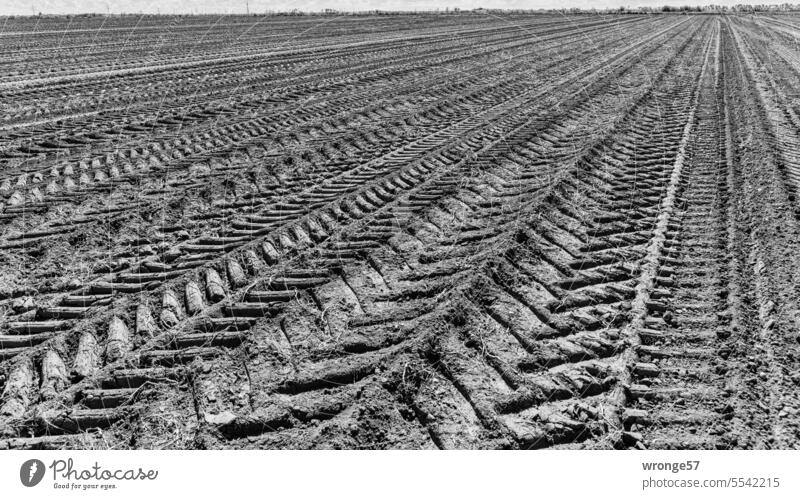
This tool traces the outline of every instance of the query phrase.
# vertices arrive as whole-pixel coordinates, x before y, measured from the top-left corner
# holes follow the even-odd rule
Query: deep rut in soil
[[[739,448],[796,447],[797,264],[793,169],[785,131],[797,130],[782,89],[792,80],[756,71],[768,48],[755,36],[761,25],[715,16],[616,19],[613,25],[586,18],[579,24],[523,15],[525,30],[432,26],[413,45],[388,36],[356,45],[346,38],[316,67],[307,50],[272,54],[249,74],[250,54],[208,62],[224,78],[213,85],[223,98],[210,101],[205,80],[195,80],[198,62],[179,59],[154,70],[176,115],[153,117],[146,99],[127,115],[119,135],[85,134],[91,156],[70,147],[45,124],[62,115],[74,132],[86,118],[82,106],[13,117],[6,125],[32,140],[9,142],[0,188],[6,198],[2,245],[8,283],[0,343],[3,388],[0,448],[118,447],[175,448]],[[10,79],[2,91],[28,99],[35,88],[74,84],[67,70],[54,80]],[[112,70],[125,94],[143,81],[136,64]],[[168,77],[183,74],[199,93],[185,102]],[[252,74],[239,99],[223,104],[236,75]],[[57,249],[64,240],[77,244],[73,259],[98,259],[76,264]],[[76,87],[92,95],[94,75]],[[793,61],[784,50],[780,71],[790,71]],[[94,121],[116,123],[113,110]],[[598,45],[580,44],[591,33]]]

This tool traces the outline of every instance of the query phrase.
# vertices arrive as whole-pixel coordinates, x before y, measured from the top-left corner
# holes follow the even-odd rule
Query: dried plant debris
[[[313,16],[267,17],[257,25],[235,16],[218,26],[201,17],[182,19],[183,29],[170,31],[167,17],[140,18],[136,37],[122,39],[131,17],[71,19],[8,19],[5,28],[0,85],[0,448],[239,448],[464,448],[487,449],[590,448],[797,448],[800,444],[800,299],[800,246],[797,193],[800,171],[798,17],[510,15],[510,20],[479,15],[410,15],[335,18],[320,25]]]

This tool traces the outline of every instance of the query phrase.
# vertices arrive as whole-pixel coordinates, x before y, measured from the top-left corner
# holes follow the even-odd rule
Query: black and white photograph
[[[382,497],[420,486],[407,465],[427,469],[467,460],[453,486],[525,497],[576,490],[613,497],[799,497],[792,471],[800,461],[800,60],[800,4],[683,3],[568,0],[343,0],[1,0],[0,5],[0,455],[8,497],[38,497],[95,492],[104,498],[166,493],[169,477],[181,472],[184,491],[210,490],[242,460],[265,480],[282,480],[282,460],[303,466],[285,497],[302,496],[316,470],[338,466],[357,477],[373,466],[387,478],[377,483],[352,479],[347,490],[327,489],[328,497]],[[530,475],[528,482],[505,482],[503,462]],[[598,483],[575,472],[595,466]]]

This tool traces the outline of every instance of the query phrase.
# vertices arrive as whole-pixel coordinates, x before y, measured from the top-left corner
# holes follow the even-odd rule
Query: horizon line
[[[762,12],[769,11],[789,12],[800,11],[800,3],[743,4],[727,5],[708,3],[693,3],[683,2],[679,4],[666,4],[655,6],[627,6],[596,8],[569,7],[554,9],[517,9],[480,7],[467,9],[455,8],[408,10],[365,9],[341,10],[327,8],[318,10],[270,10],[255,12],[230,12],[214,11],[161,13],[157,11],[117,12],[85,12],[69,13],[5,14],[0,11],[0,17],[33,17],[102,16],[106,17],[151,15],[156,16],[211,16],[224,15],[234,17],[247,17],[293,15],[297,16],[308,15],[354,15],[387,14],[446,14],[451,15],[487,12],[522,13],[553,13],[564,14],[622,13],[627,14],[636,13],[661,14],[690,13],[714,13],[718,11],[731,11],[738,12],[749,10]],[[674,10],[664,11],[665,7]]]

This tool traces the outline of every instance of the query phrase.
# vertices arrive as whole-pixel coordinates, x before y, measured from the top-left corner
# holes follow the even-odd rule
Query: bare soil
[[[10,18],[0,36],[0,358],[0,449],[105,448],[568,449],[786,449],[800,446],[800,233],[797,191],[800,180],[800,59],[794,43],[800,24],[797,15],[597,16],[513,15],[503,18],[466,13],[459,15],[233,17],[218,25],[206,17],[107,18]]]

